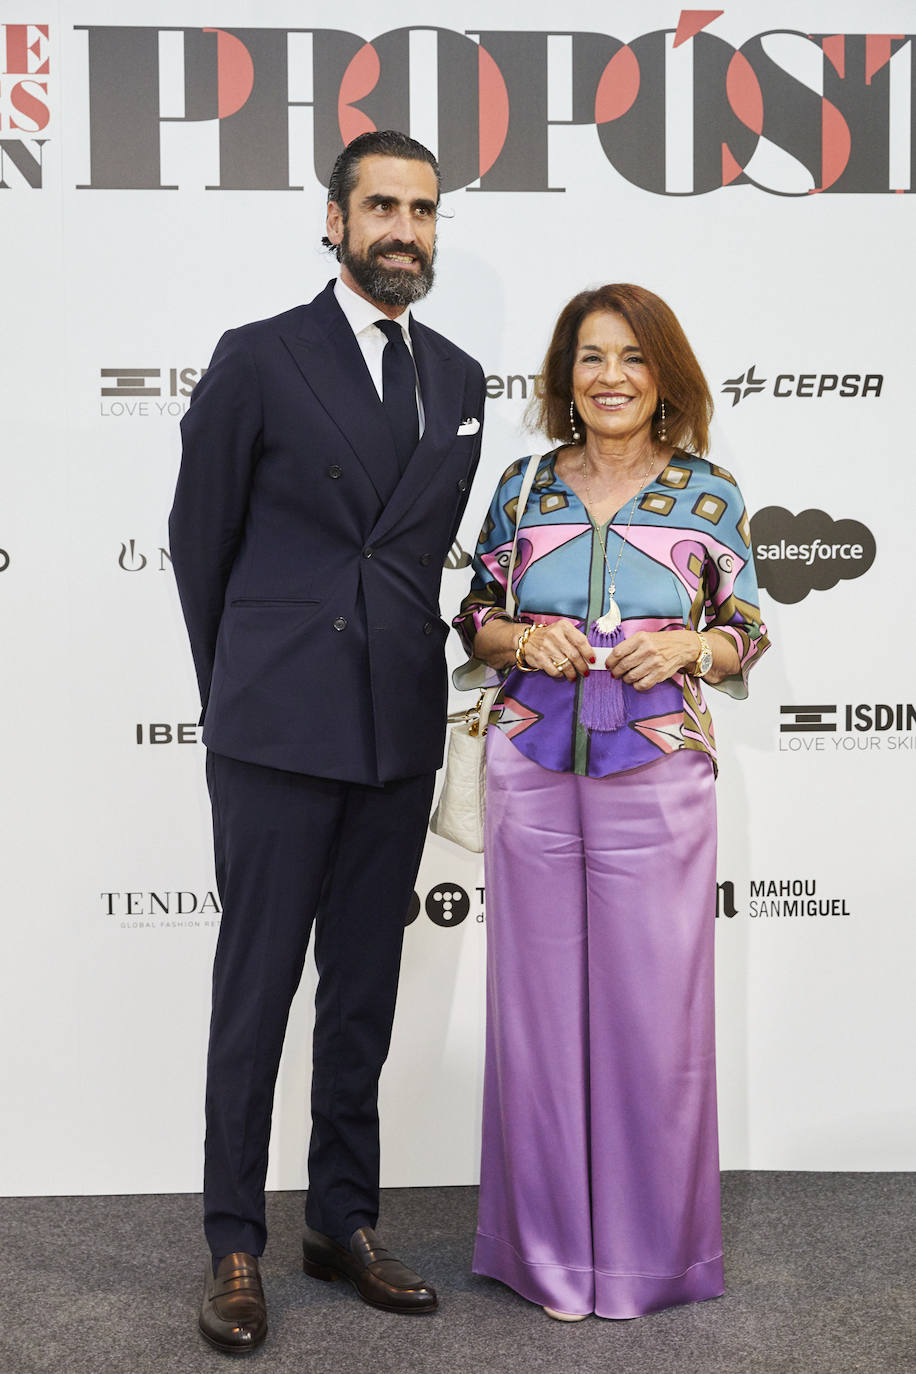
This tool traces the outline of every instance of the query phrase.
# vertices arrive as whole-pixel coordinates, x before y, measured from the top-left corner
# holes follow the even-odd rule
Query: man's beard
[[[348,269],[355,282],[373,300],[382,305],[405,307],[424,298],[434,284],[435,245],[429,256],[419,245],[393,240],[370,246],[362,257],[351,251],[348,232],[345,227],[340,247],[340,260]],[[393,252],[410,253],[415,257],[419,270],[391,268],[382,265],[378,259],[384,254]]]

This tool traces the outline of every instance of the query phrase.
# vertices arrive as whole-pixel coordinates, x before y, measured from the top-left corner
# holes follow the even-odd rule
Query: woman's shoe
[[[588,1314],[572,1314],[563,1312],[545,1305],[542,1310],[550,1317],[558,1321],[565,1322],[577,1322],[585,1319]]]

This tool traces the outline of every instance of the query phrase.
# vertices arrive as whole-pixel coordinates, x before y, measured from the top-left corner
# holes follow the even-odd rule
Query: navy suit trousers
[[[210,752],[206,763],[212,804],[217,880],[223,911],[213,973],[213,996],[207,1072],[207,1121],[204,1188],[205,1232],[214,1256],[240,1250],[259,1256],[266,1244],[264,1193],[274,1090],[291,1001],[298,986],[313,923],[319,978],[313,1046],[312,1116],[307,1224],[345,1243],[355,1228],[377,1223],[379,1176],[377,1084],[390,1044],[404,927],[422,852],[435,778],[431,773],[374,786],[323,779],[232,759]]]

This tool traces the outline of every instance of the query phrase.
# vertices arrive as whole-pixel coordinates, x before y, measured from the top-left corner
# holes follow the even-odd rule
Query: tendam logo
[[[218,927],[221,911],[221,907],[215,890],[119,890],[100,890],[99,899],[101,911],[108,927],[113,930],[208,930]]]

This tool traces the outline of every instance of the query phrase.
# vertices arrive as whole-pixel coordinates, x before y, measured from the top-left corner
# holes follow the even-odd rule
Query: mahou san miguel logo
[[[548,147],[552,125],[583,126],[583,136],[597,132],[596,173],[602,156],[621,177],[650,193],[701,195],[727,186],[752,185],[772,194],[909,192],[912,188],[916,138],[911,138],[910,35],[813,33],[778,28],[753,35],[737,47],[710,29],[725,10],[682,10],[674,27],[641,34],[627,42],[606,32],[480,30],[472,35],[433,26],[395,28],[369,40],[343,29],[246,27],[242,29],[76,25],[85,36],[89,106],[89,189],[170,189],[161,176],[160,139],[162,125],[219,121],[219,152],[208,190],[297,190],[290,177],[290,109],[310,106],[315,176],[323,185],[341,145],[368,129],[411,128],[411,56],[430,78],[444,191],[535,192],[566,189],[552,180]],[[668,143],[692,126],[691,142],[679,157]]]

